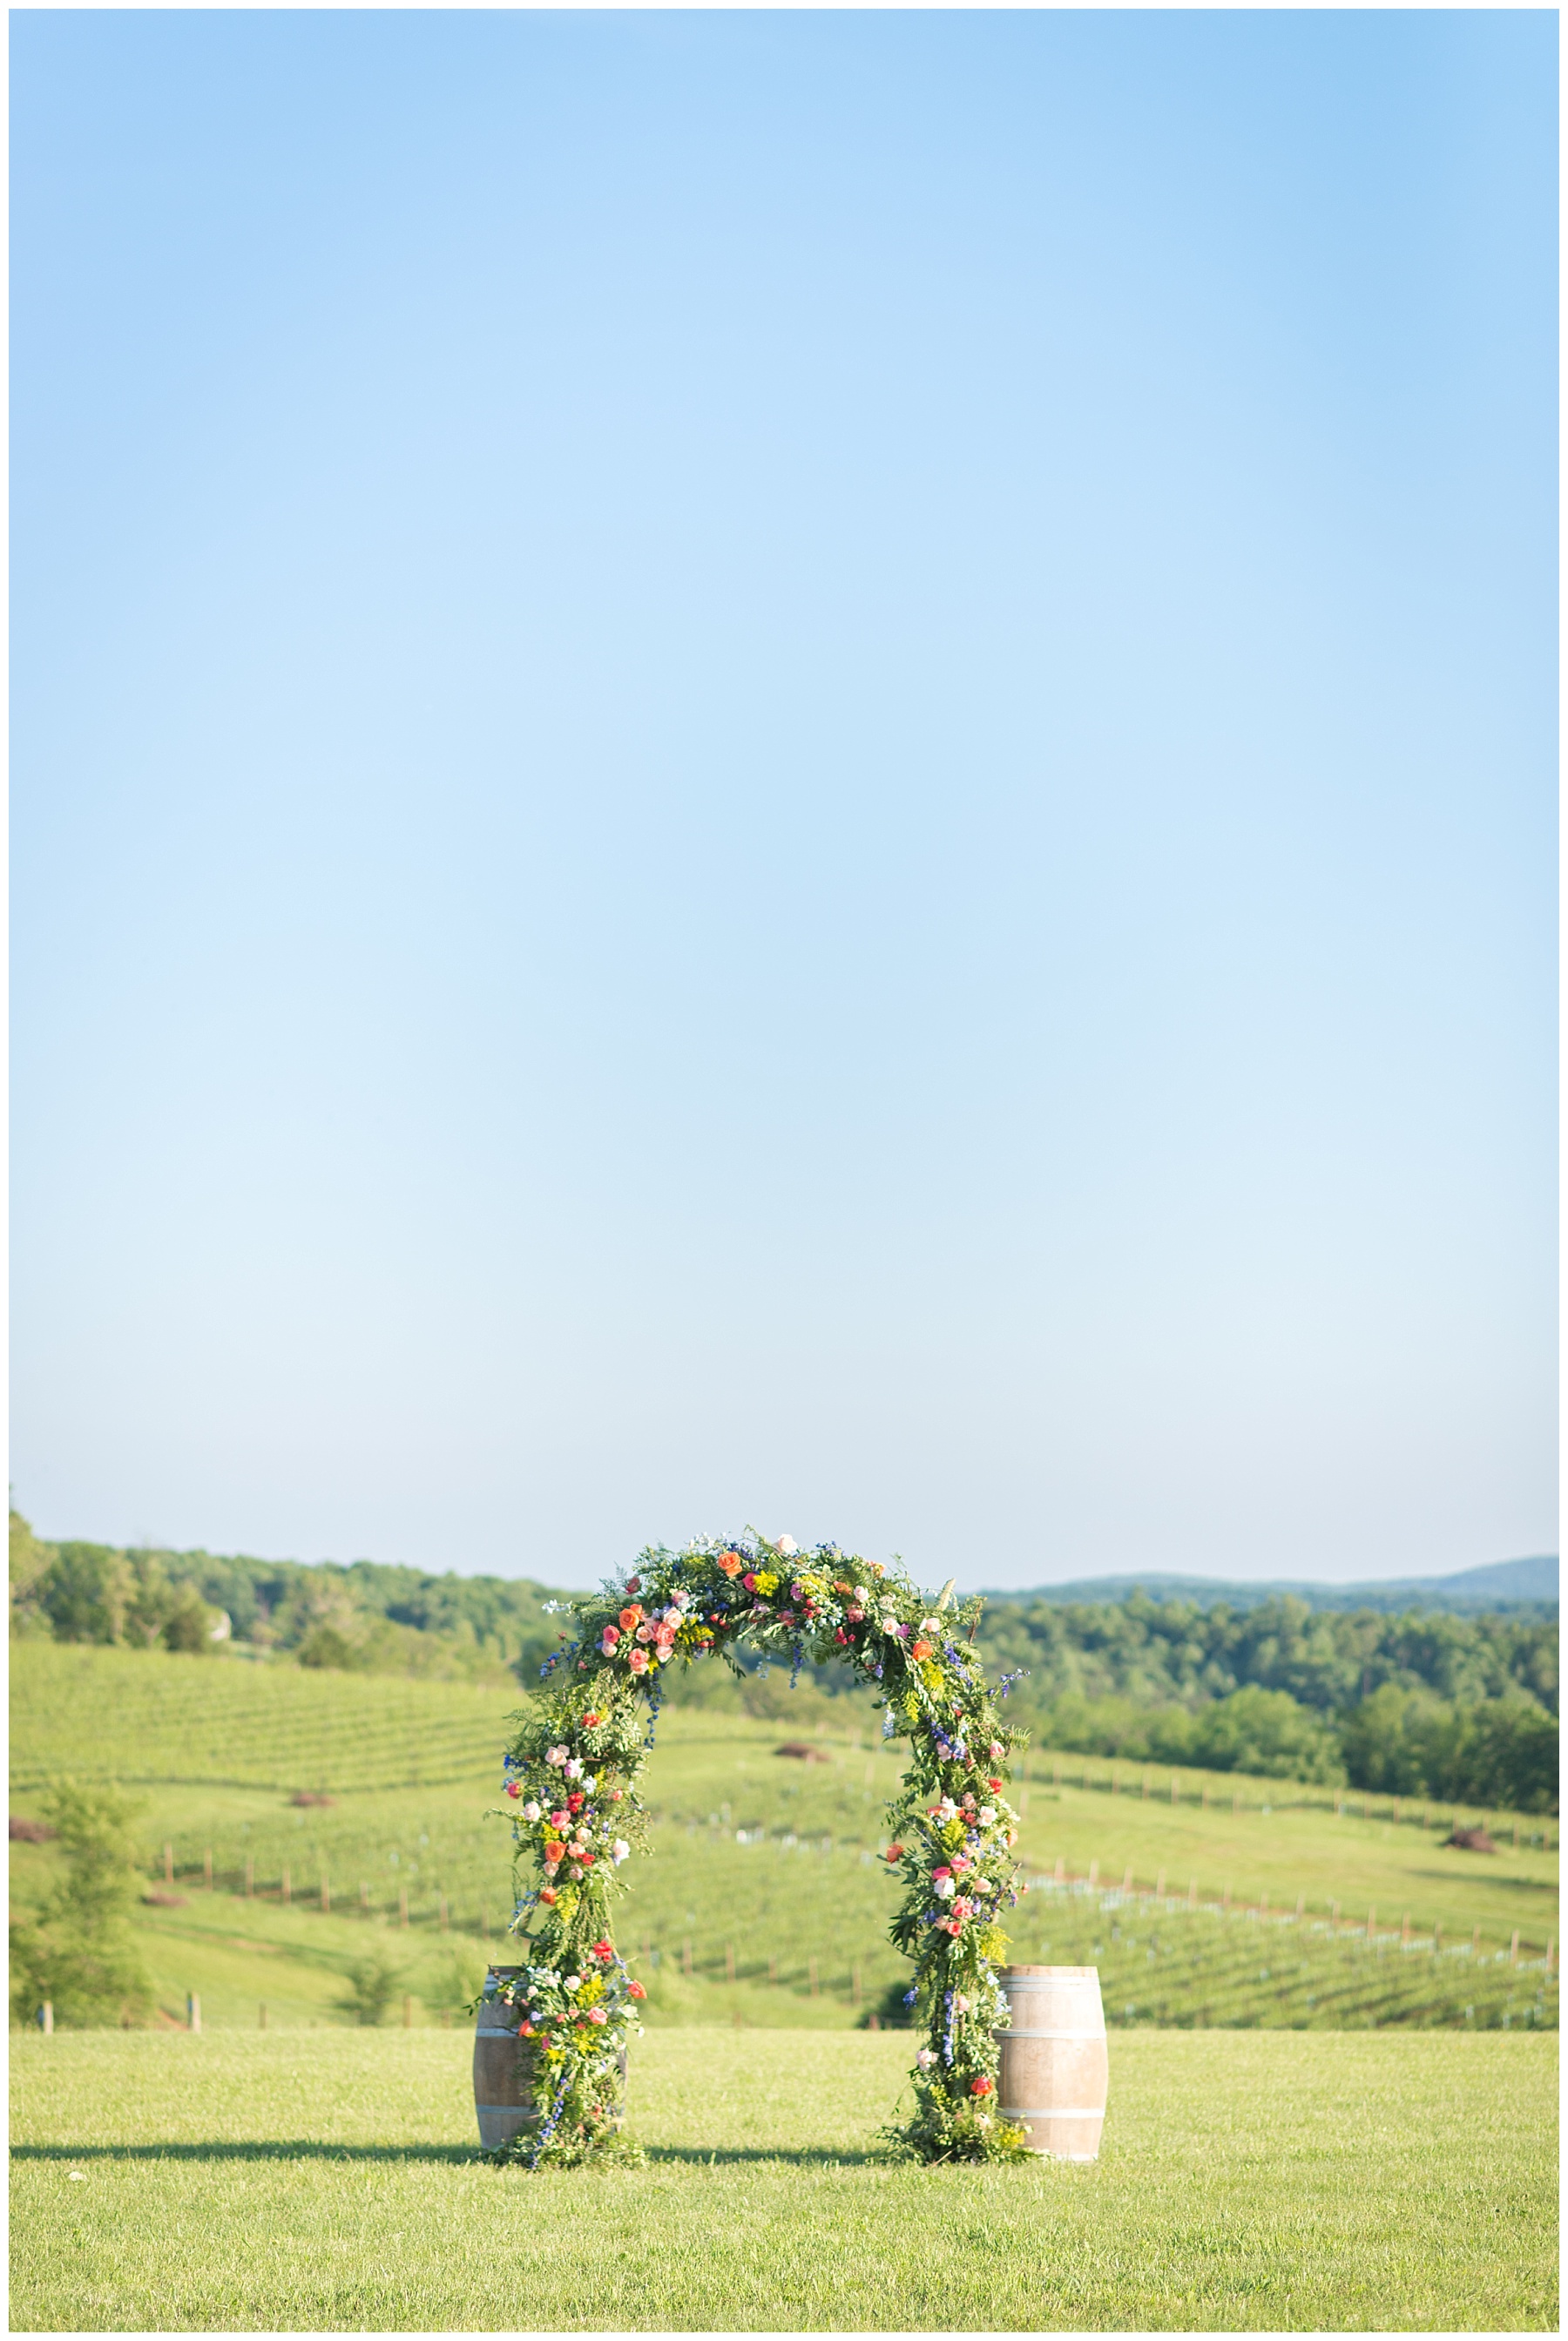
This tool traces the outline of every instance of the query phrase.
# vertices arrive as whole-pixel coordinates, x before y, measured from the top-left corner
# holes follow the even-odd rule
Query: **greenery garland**
[[[750,1530],[743,1538],[647,1549],[626,1581],[571,1607],[579,1636],[541,1670],[551,1679],[523,1715],[505,1758],[505,1808],[515,1838],[513,1931],[525,1938],[532,1961],[490,1996],[516,2013],[520,2037],[530,2042],[534,2123],[502,2155],[533,2167],[571,2164],[617,2153],[626,2047],[644,1991],[616,1951],[609,1915],[623,1863],[647,1835],[638,1782],[653,1738],[665,1669],[719,1655],[739,1673],[732,1649],[743,1642],[803,1663],[840,1659],[879,1693],[883,1737],[910,1741],[910,1764],[888,1813],[892,1837],[885,1856],[905,1889],[889,1937],[916,1964],[907,2004],[918,2007],[928,2033],[913,2074],[915,2112],[890,2137],[926,2161],[1018,2159],[1026,2153],[1024,2130],[997,2115],[997,2028],[1008,2019],[995,1972],[1007,1952],[1000,1915],[1017,1902],[1017,1814],[1005,1797],[1010,1752],[1026,1736],[1004,1727],[973,1649],[960,1638],[978,1616],[979,1600],[952,1609],[950,1584],[934,1603],[903,1574],[823,1544],[803,1555],[788,1537],[769,1542]]]

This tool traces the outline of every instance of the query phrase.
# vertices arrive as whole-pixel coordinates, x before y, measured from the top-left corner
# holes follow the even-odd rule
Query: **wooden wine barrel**
[[[1007,2001],[1012,2024],[997,2032],[1001,2057],[997,2110],[999,2117],[1024,2124],[1031,2151],[1042,2156],[1076,2161],[1094,2160],[1098,2155],[1107,2103],[1108,2058],[1097,1968],[1090,1967],[1014,1966],[1000,1971],[997,1980]]]
[[[498,2002],[482,2002],[477,2013],[473,2063],[475,2106],[481,2143],[486,2151],[494,2151],[537,2121],[537,2112],[531,2101],[532,2043],[518,2037],[519,2016]],[[521,1967],[492,1967],[486,1972],[486,1994],[526,1972]]]

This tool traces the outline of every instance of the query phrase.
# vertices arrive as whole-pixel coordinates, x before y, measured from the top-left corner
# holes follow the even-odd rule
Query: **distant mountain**
[[[1186,1600],[1206,1609],[1223,1602],[1236,1609],[1252,1609],[1271,1599],[1291,1594],[1318,1610],[1444,1610],[1458,1614],[1495,1613],[1544,1617],[1557,1614],[1559,1564],[1556,1557],[1533,1557],[1484,1565],[1444,1576],[1333,1585],[1298,1580],[1242,1582],[1154,1571],[1103,1577],[1025,1589],[989,1589],[987,1597],[996,1602],[1110,1603],[1124,1601],[1138,1590],[1155,1601]]]

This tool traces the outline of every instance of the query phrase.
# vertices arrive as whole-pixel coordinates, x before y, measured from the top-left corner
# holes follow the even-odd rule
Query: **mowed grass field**
[[[537,2177],[476,2159],[467,2041],[441,2030],[315,2036],[86,2034],[13,2039],[12,2320],[22,2329],[933,2330],[1165,2329],[1553,2330],[1556,2322],[1556,2043],[1494,2034],[1122,2033],[1114,2037],[1105,2147],[1097,2165],[929,2170],[877,2161],[875,2131],[895,2110],[908,2042],[890,2035],[690,2028],[653,2031],[633,2047],[629,2110],[647,2166]]]

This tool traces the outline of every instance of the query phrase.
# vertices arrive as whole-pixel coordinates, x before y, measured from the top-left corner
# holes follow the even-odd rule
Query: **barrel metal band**
[[[1105,2107],[1100,2105],[999,2105],[996,2110],[1011,2121],[1105,2121]]]
[[[1035,2028],[1014,2026],[997,2029],[996,2037],[1004,2042],[1009,2039],[1037,2039],[1099,2041],[1106,2037],[1103,2029],[1086,2031],[1079,2029]]]

